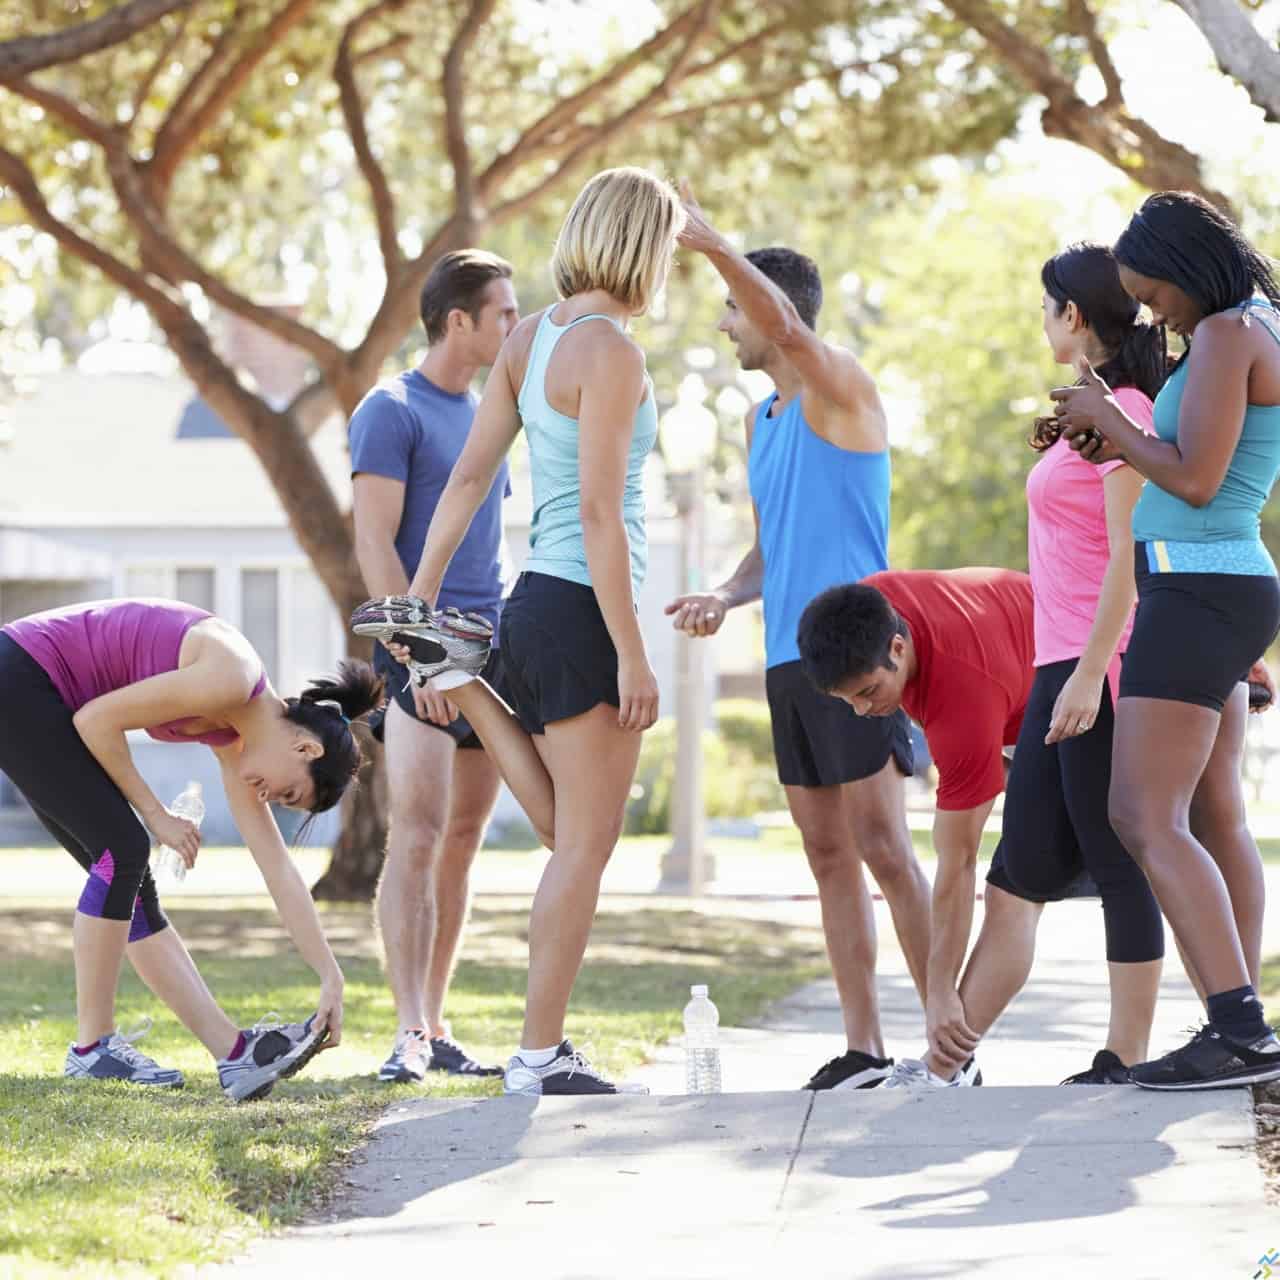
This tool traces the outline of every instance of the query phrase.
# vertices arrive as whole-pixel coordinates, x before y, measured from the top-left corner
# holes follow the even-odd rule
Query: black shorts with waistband
[[[812,787],[839,785],[873,776],[892,758],[903,776],[911,776],[915,764],[908,717],[900,710],[890,717],[858,716],[846,702],[818,691],[804,673],[799,660],[771,666],[766,673],[766,687],[779,780],[785,785]]]

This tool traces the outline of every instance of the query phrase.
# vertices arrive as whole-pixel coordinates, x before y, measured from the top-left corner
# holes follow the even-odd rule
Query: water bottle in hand
[[[721,1072],[718,1042],[719,1012],[708,996],[708,986],[699,984],[691,987],[692,998],[684,1010],[684,1042],[686,1058],[686,1087],[689,1094],[717,1093],[721,1092]]]
[[[177,851],[161,844],[153,853],[150,864],[153,875],[159,882],[179,883],[184,882],[188,869],[185,861]],[[191,780],[169,807],[170,813],[190,821],[199,829],[206,812],[200,781]]]

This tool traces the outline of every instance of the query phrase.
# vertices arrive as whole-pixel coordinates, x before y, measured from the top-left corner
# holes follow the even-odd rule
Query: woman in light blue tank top
[[[1269,263],[1218,210],[1187,193],[1162,193],[1147,199],[1114,247],[1125,288],[1190,345],[1155,402],[1155,437],[1145,436],[1124,415],[1097,374],[1085,369],[1086,386],[1054,392],[1065,434],[1083,455],[1097,461],[1120,455],[1148,479],[1134,515],[1138,612],[1121,676],[1110,803],[1111,820],[1122,841],[1142,866],[1193,967],[1209,1023],[1184,1047],[1132,1070],[1135,1084],[1169,1090],[1215,1088],[1280,1078],[1280,1042],[1265,1024],[1255,988],[1259,977],[1265,884],[1256,846],[1247,827],[1240,776],[1250,679],[1267,699],[1275,691],[1261,659],[1280,626],[1280,583],[1259,532],[1261,511],[1280,471],[1280,293]]]
[[[516,1094],[617,1092],[562,1036],[569,995],[581,964],[604,869],[620,833],[644,731],[657,720],[658,692],[634,607],[647,563],[642,472],[657,435],[656,410],[642,352],[627,333],[631,318],[644,312],[664,284],[685,214],[674,190],[641,169],[619,169],[597,174],[580,193],[560,233],[551,267],[561,302],[516,326],[489,376],[470,434],[433,519],[404,618],[436,599],[448,564],[509,446],[523,428],[530,453],[534,508],[528,561],[502,614],[499,648],[515,716],[479,681],[454,668],[435,679],[468,719],[548,846],[554,848],[531,913],[528,993],[522,1045],[507,1067],[505,1089]],[[429,639],[449,624],[432,614],[424,625],[401,628]],[[395,598],[378,607],[388,618],[402,616]]]

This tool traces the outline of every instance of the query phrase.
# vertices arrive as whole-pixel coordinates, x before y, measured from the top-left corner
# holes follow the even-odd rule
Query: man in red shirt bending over
[[[985,822],[1004,785],[1003,747],[1015,744],[1034,677],[1033,601],[1028,575],[991,567],[942,571],[888,571],[823,592],[807,605],[799,624],[798,642],[803,670],[819,689],[844,700],[860,715],[889,716],[901,707],[922,726],[939,776],[933,837],[937,857],[926,1001],[929,1052],[923,1062],[931,1083],[981,1084],[973,1050],[1000,1009],[965,1012],[974,963],[960,980],[973,919],[977,856]],[[884,1087],[902,1087],[922,1064],[906,1061]]]

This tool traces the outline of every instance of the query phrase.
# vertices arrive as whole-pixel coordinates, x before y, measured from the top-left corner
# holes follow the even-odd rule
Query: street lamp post
[[[672,819],[673,843],[661,861],[659,891],[700,896],[714,879],[714,862],[706,843],[702,742],[707,720],[705,662],[707,641],[680,632],[676,638],[676,717],[677,741]],[[676,405],[665,414],[661,424],[663,452],[680,523],[680,586],[682,595],[703,589],[703,570],[706,462],[716,439],[716,418],[703,404],[705,389],[701,379],[693,375],[682,383]]]

